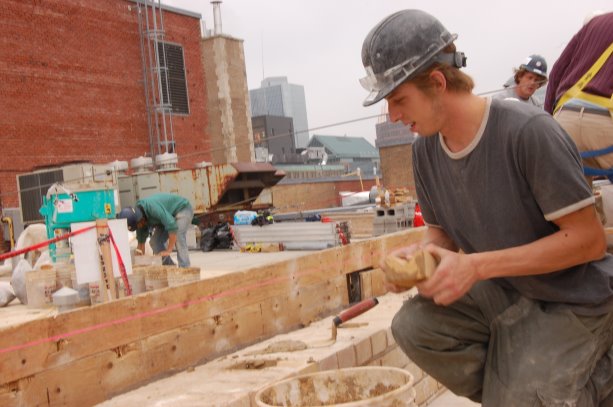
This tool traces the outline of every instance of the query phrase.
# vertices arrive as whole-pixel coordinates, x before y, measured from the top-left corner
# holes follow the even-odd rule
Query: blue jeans
[[[187,232],[191,224],[193,217],[193,210],[190,205],[180,211],[174,216],[178,227],[176,244],[175,245],[179,267],[189,267],[190,265],[189,252],[187,244]],[[153,230],[150,239],[150,244],[154,253],[158,253],[167,249],[168,233],[163,226],[156,226]],[[168,257],[164,259],[164,265],[174,265],[174,262]]]

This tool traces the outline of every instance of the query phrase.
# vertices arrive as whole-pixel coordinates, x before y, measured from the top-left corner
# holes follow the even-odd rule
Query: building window
[[[180,45],[160,42],[158,46],[158,52],[160,64],[162,68],[166,65],[167,71],[167,75],[160,75],[162,84],[163,104],[170,106],[172,113],[189,114],[189,109],[185,71],[183,49]],[[165,82],[168,77],[168,84]]]

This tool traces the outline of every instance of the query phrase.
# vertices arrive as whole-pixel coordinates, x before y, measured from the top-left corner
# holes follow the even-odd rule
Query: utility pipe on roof
[[[214,20],[214,35],[220,35],[222,32],[222,26],[221,15],[220,6],[222,2],[221,0],[215,0],[210,2],[213,6]]]

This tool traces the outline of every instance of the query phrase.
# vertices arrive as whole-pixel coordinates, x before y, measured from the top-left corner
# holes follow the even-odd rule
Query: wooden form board
[[[184,369],[281,333],[287,332],[339,311],[348,304],[347,274],[362,270],[376,269],[381,259],[393,249],[418,241],[424,230],[408,230],[341,247],[337,247],[285,261],[175,287],[168,288],[72,311],[54,316],[4,328],[0,332],[0,406],[42,405],[91,405],[170,373]],[[372,295],[381,290],[381,275],[375,270],[362,276]]]

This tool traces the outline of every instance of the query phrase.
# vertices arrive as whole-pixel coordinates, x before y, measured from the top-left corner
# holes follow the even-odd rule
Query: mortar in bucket
[[[412,375],[405,370],[393,367],[375,366],[366,366],[325,371],[303,375],[279,381],[263,388],[256,393],[255,397],[256,405],[260,407],[317,407],[321,406],[364,407],[368,406],[387,407],[415,407],[415,392]]]

